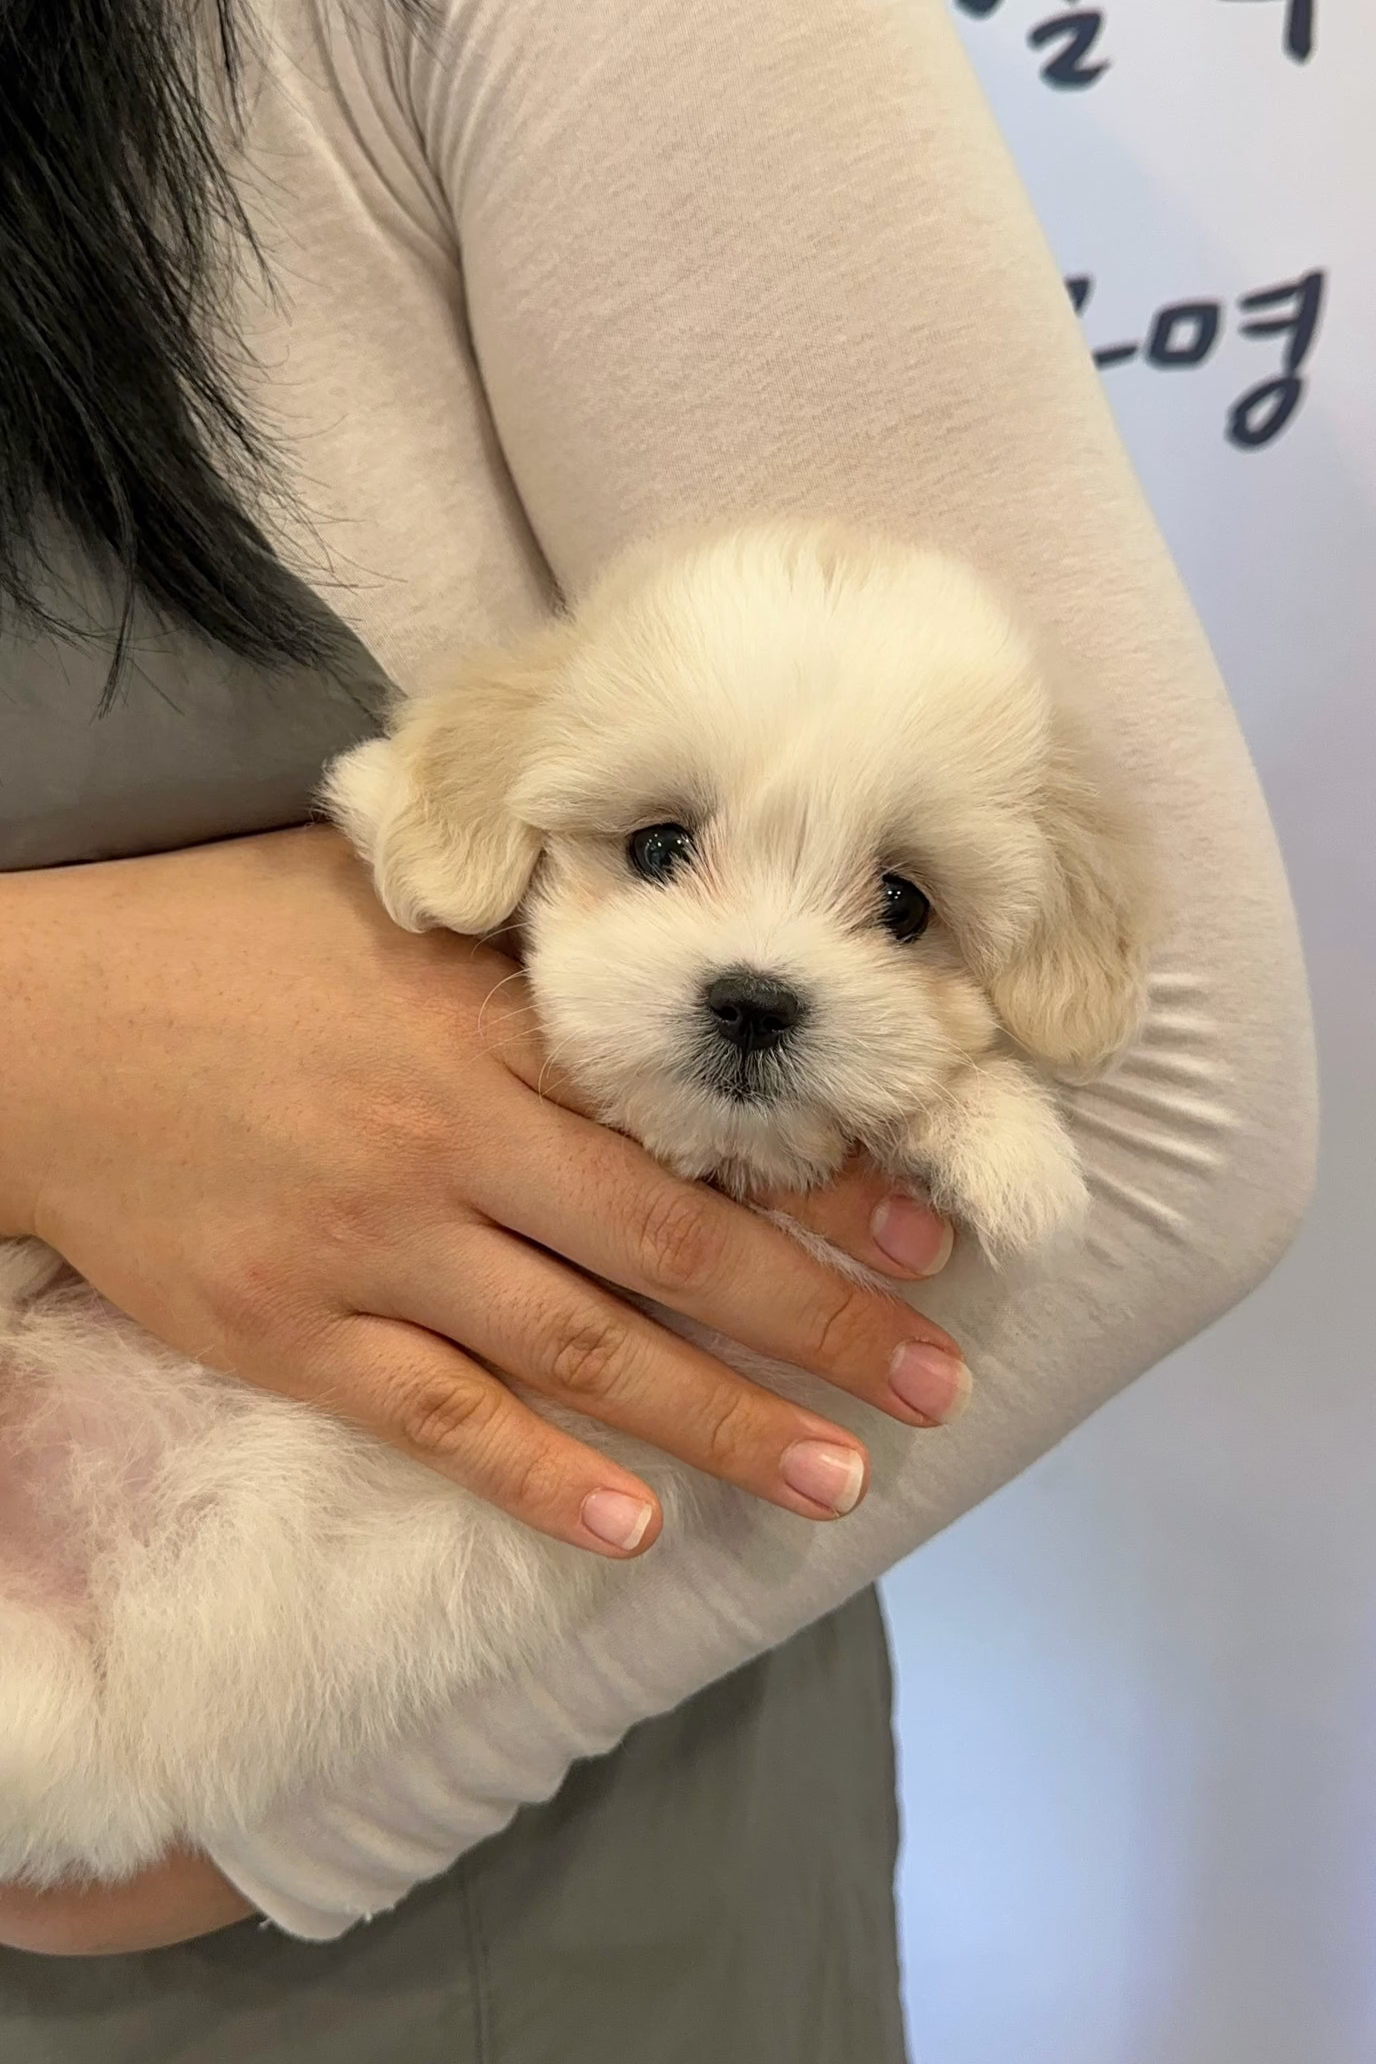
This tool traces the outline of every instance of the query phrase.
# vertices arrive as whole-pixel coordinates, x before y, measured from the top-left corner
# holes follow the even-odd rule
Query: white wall
[[[1138,355],[1103,371],[1128,445],[1214,643],[1279,823],[1305,932],[1320,1032],[1326,1115],[1321,1197],[1298,1248],[1250,1304],[1124,1396],[1037,1469],[892,1576],[886,1591],[899,1668],[906,1849],[901,1885],[913,2064],[1369,2064],[1376,2055],[1376,1284],[1376,312],[1376,0],[1314,0],[1308,60],[1285,50],[1304,28],[1305,0],[958,0],[965,38],[1067,275],[1094,278],[1082,323],[1094,348],[1145,341],[1163,304],[1217,303],[1219,339],[1200,366],[1156,369]],[[1241,450],[1224,433],[1231,406],[1280,367],[1284,338],[1244,336],[1241,296],[1323,270],[1325,302],[1298,409],[1272,441]],[[1091,83],[1055,85],[1040,74],[1073,35],[1073,21],[1031,48],[1029,30],[1081,15],[1100,22],[1080,70],[1110,60]],[[1178,318],[1167,345],[1183,350],[1211,318]]]

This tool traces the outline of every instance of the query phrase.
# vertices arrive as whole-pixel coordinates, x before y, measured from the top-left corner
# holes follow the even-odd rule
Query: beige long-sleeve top
[[[428,1735],[358,1771],[336,1796],[300,1797],[216,1859],[257,1903],[292,1931],[326,1937],[398,1896],[557,1785],[568,1766],[829,1610],[1025,1467],[1113,1393],[1248,1292],[1286,1244],[1309,1192],[1314,1132],[1310,1032],[1294,921],[1264,804],[1207,646],[1127,462],[1060,280],[939,0],[447,0],[409,28],[378,0],[261,0],[261,74],[252,81],[243,186],[266,242],[277,294],[248,313],[263,415],[285,452],[300,510],[281,521],[301,562],[403,688],[436,652],[524,627],[546,607],[549,573],[572,595],[624,540],[668,523],[764,510],[830,511],[967,553],[1054,635],[1095,694],[1106,745],[1127,768],[1161,835],[1163,906],[1171,913],[1145,1038],[1112,1083],[1073,1100],[1095,1206],[1085,1253],[993,1278],[967,1256],[922,1301],[966,1344],[978,1386],[959,1428],[884,1446],[868,1501],[840,1525],[808,1530],[759,1504],[746,1553],[689,1534],[661,1540],[639,1580],[528,1683],[458,1704]]]

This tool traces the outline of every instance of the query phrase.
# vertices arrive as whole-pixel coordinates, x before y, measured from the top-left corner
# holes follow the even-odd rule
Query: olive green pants
[[[635,2064],[904,2064],[892,1889],[897,1837],[888,1655],[878,1603],[872,1591],[665,1717],[641,1725],[611,1756],[576,1767],[553,1802],[532,1810],[391,1913],[327,1946],[298,1943],[261,1924],[245,1923],[199,1942],[126,1959],[48,1959],[0,1950],[0,2059],[5,2064]]]

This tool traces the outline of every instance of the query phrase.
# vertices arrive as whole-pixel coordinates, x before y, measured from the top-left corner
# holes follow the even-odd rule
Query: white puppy
[[[479,661],[399,710],[391,735],[338,762],[327,795],[399,924],[483,934],[517,920],[546,1040],[598,1112],[680,1173],[735,1190],[824,1182],[855,1144],[966,1223],[991,1255],[1026,1248],[1076,1221],[1085,1191],[1050,1081],[1100,1071],[1130,1038],[1142,1010],[1145,904],[1133,844],[1108,808],[1039,657],[972,573],[943,559],[828,528],[775,524],[634,552],[573,615],[517,653]],[[0,1879],[131,1871],[174,1839],[203,1843],[266,1812],[283,1789],[340,1771],[466,1687],[535,1663],[557,1630],[638,1572],[551,1542],[326,1416],[212,1374],[153,1342],[34,1242],[0,1247]],[[579,1424],[656,1483],[674,1525],[726,1525],[737,1497],[637,1445]],[[759,1362],[711,1342],[758,1378]]]

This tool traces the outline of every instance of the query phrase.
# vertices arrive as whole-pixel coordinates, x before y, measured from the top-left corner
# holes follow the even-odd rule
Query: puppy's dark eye
[[[631,835],[627,843],[627,855],[631,865],[646,881],[665,882],[693,855],[693,841],[691,833],[684,826],[674,823],[665,823],[642,828]]]
[[[882,876],[880,921],[898,941],[905,943],[919,937],[926,928],[931,914],[931,905],[923,891],[904,878],[891,873]]]

